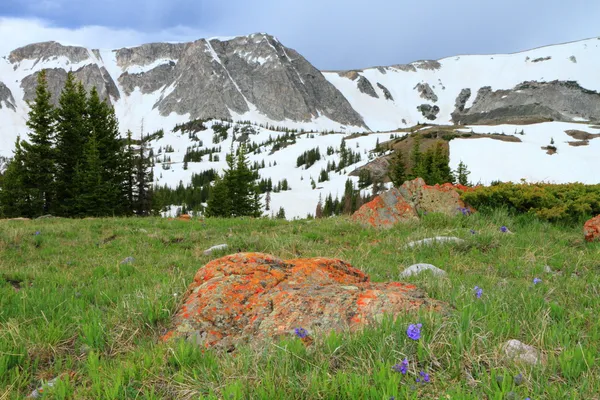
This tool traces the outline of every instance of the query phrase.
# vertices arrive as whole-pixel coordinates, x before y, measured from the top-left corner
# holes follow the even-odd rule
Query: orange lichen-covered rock
[[[584,226],[584,230],[585,240],[589,242],[596,241],[600,241],[600,215],[594,218],[593,218],[586,222]]]
[[[387,228],[394,226],[398,222],[417,220],[419,213],[443,213],[449,215],[454,215],[467,212],[474,212],[471,208],[467,207],[460,198],[459,190],[470,190],[472,189],[461,185],[446,184],[431,186],[426,185],[422,178],[405,182],[400,188],[393,188],[381,194],[372,201],[364,205],[354,214],[353,218],[364,225],[376,227]]]
[[[365,204],[357,211],[353,215],[354,220],[366,225],[383,228],[390,228],[401,221],[407,221],[418,220],[418,214],[413,204],[405,199],[398,189],[394,188],[381,194],[370,202]]]
[[[284,260],[263,253],[239,253],[209,262],[197,272],[184,303],[173,319],[173,328],[162,339],[185,338],[203,346],[221,346],[229,348],[240,343],[259,341],[293,333],[295,328],[303,328],[312,334],[316,331],[355,329],[379,320],[384,314],[397,315],[421,309],[441,310],[446,307],[444,303],[428,299],[423,292],[412,285],[397,282],[387,283],[372,283],[365,273],[340,260],[323,258]]]

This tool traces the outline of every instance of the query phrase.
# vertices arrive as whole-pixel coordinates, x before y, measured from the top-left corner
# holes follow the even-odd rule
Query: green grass
[[[310,221],[240,220],[172,221],[161,219],[116,219],[16,221],[0,221],[0,400],[23,398],[45,381],[61,377],[55,386],[46,390],[46,399],[332,399],[478,399],[598,399],[600,391],[600,292],[600,244],[584,243],[580,226],[557,226],[524,216],[514,217],[498,211],[491,215],[450,218],[429,214],[420,222],[384,231],[364,229],[344,218]],[[398,280],[399,271],[416,262],[432,263],[448,272],[447,278],[434,278],[426,273],[409,279],[432,297],[450,303],[454,309],[448,317],[434,314],[406,315],[354,334],[334,333],[315,338],[315,344],[308,348],[293,337],[263,348],[243,347],[232,353],[198,349],[185,342],[164,344],[159,341],[195,272],[211,258],[201,255],[205,248],[227,242],[232,251],[262,251],[283,258],[323,256],[343,259],[370,274],[374,281]],[[518,339],[543,351],[545,364],[529,368],[503,359],[501,345],[509,339]],[[467,239],[467,244],[405,249],[406,242],[438,235],[451,235]],[[422,338],[416,343],[406,337],[407,325],[423,322]],[[406,357],[410,363],[407,376],[392,371],[391,367]],[[421,370],[430,373],[431,383],[414,383]],[[474,285],[484,289],[482,299],[474,297]],[[514,234],[501,234],[498,227],[506,224]],[[136,258],[132,264],[119,264],[128,255]],[[520,373],[524,380],[519,386],[513,378]],[[557,274],[544,273],[544,266],[549,265]],[[533,286],[533,277],[541,278],[543,283]]]

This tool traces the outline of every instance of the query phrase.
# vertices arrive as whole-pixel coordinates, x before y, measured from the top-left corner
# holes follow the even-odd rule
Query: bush
[[[460,198],[472,207],[482,210],[486,209],[507,208],[514,213],[532,213],[541,219],[553,222],[578,222],[589,217],[600,214],[600,185],[585,185],[580,183],[560,184],[545,184],[541,183],[531,184],[497,183],[493,186],[476,188],[476,190],[463,193]]]

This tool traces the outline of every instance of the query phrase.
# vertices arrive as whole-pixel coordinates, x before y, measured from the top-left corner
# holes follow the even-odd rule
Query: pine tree
[[[211,188],[205,212],[207,217],[231,217],[232,213],[232,204],[227,185],[223,178],[217,176],[213,187]]]
[[[324,217],[323,216],[324,212],[323,211],[323,206],[321,194],[319,196],[319,200],[316,209],[315,214],[315,218],[319,219]]]
[[[412,169],[409,175],[408,179],[410,180],[415,179],[419,177],[423,178],[427,174],[426,167],[423,162],[423,157],[420,149],[421,141],[421,137],[418,133],[414,138],[413,148],[412,150],[411,157]]]
[[[56,158],[57,162],[56,183],[56,200],[54,209],[58,215],[71,216],[75,208],[75,203],[78,195],[74,181],[76,168],[83,156],[83,149],[88,136],[88,132],[86,124],[86,100],[85,91],[81,84],[76,84],[73,73],[69,72],[59,100],[59,106],[56,113],[57,120],[56,133]]]
[[[103,179],[102,164],[95,133],[92,133],[84,147],[84,152],[82,161],[77,165],[75,176],[75,183],[79,194],[76,200],[75,215],[82,216],[112,216],[113,212],[107,198],[110,194],[107,189],[108,185]]]
[[[285,211],[283,207],[280,207],[280,208],[276,216],[277,219],[286,219]]]
[[[395,152],[391,163],[389,172],[390,178],[393,183],[395,187],[399,187],[405,182],[407,177],[406,174],[406,166],[404,162],[401,150],[397,149]]]
[[[135,175],[136,177],[135,168],[136,165],[135,160],[135,153],[133,147],[132,131],[131,133],[130,129],[127,133],[127,137],[124,152],[124,157],[120,168],[122,176],[124,177],[122,184],[121,191],[125,201],[124,212],[129,215],[133,214],[135,207]]]
[[[153,174],[151,166],[151,161],[147,155],[147,144],[142,132],[142,134],[137,156],[135,159],[135,185],[136,189],[135,210],[136,215],[141,216],[147,216],[151,214],[152,210],[152,196],[153,190],[152,186],[153,180]]]
[[[465,186],[471,186],[471,185],[468,179],[468,175],[470,175],[470,172],[465,164],[461,160],[459,163],[456,173],[458,183]]]
[[[265,202],[265,211],[270,211],[271,193],[270,191],[266,191]]]
[[[26,176],[23,182],[26,188],[32,189],[33,198],[32,202],[34,217],[50,213],[53,204],[54,196],[55,158],[53,147],[55,118],[54,117],[54,108],[51,102],[51,95],[47,86],[46,73],[43,69],[38,75],[35,100],[30,104],[29,118],[26,124],[30,130],[29,137],[29,142],[22,141],[21,145],[24,152],[24,161],[26,172]]]
[[[36,211],[32,205],[31,199],[36,195],[35,191],[26,188],[25,184],[27,172],[25,166],[25,154],[21,146],[21,140],[18,136],[15,143],[15,148],[13,157],[4,173],[0,193],[0,210],[3,215],[10,218],[21,217],[34,217]]]
[[[90,135],[95,135],[99,155],[102,174],[102,180],[105,191],[105,197],[106,207],[111,210],[111,214],[124,214],[128,212],[126,205],[126,199],[123,194],[122,187],[126,177],[123,173],[123,164],[125,157],[124,147],[119,137],[119,130],[118,121],[115,115],[114,108],[105,101],[101,100],[95,87],[93,87],[87,100],[87,117],[86,122],[87,130]]]

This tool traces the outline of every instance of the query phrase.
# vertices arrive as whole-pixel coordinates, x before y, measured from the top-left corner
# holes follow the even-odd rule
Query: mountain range
[[[157,172],[158,183],[173,185],[190,182],[191,174],[210,168],[222,169],[227,143],[221,143],[223,156],[219,161],[191,163],[189,169],[174,173],[189,147],[199,145],[172,128],[195,119],[210,119],[263,125],[255,131],[255,143],[283,135],[287,129],[315,133],[299,135],[295,143],[275,153],[270,142],[252,160],[272,164],[277,160],[278,167],[261,169],[261,177],[289,177],[292,191],[274,196],[274,203],[296,210],[289,215],[303,216],[315,207],[318,194],[337,193],[352,171],[376,160],[371,150],[380,142],[408,133],[410,128],[424,123],[448,127],[459,132],[480,133],[478,141],[468,136],[458,137],[449,144],[452,166],[462,160],[470,166],[473,180],[488,183],[493,180],[531,180],[600,182],[600,174],[593,172],[600,167],[600,139],[594,140],[599,133],[600,91],[600,37],[507,55],[465,55],[406,64],[345,71],[319,71],[299,53],[285,46],[276,37],[260,33],[242,37],[203,39],[187,43],[155,43],[115,50],[102,50],[62,45],[55,42],[36,43],[15,50],[0,59],[0,156],[10,156],[17,134],[26,137],[27,101],[34,99],[37,74],[46,69],[50,89],[56,102],[69,69],[87,88],[96,87],[101,96],[113,104],[122,130],[153,132],[163,129],[166,135],[152,143],[155,148],[173,147],[169,174],[163,165]],[[310,177],[316,179],[327,157],[301,174],[295,164],[296,158],[305,151],[317,147],[323,152],[335,144],[338,148],[343,137],[363,151],[363,158],[318,189],[310,188]],[[481,136],[490,133],[505,133],[519,138],[519,142],[495,140]],[[212,130],[198,133],[204,147],[214,147]],[[551,140],[559,150],[551,155],[542,150]],[[289,166],[284,165],[289,158],[293,161]]]

